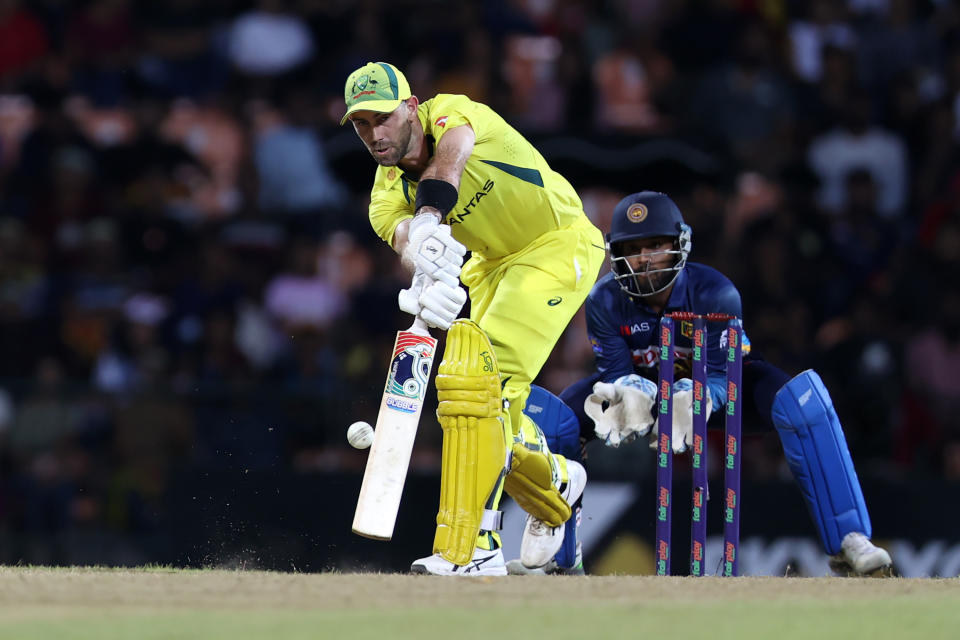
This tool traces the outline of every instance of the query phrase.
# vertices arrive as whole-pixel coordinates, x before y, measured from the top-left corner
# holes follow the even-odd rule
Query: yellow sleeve
[[[462,95],[448,94],[440,94],[424,103],[427,107],[424,128],[426,133],[433,136],[435,143],[438,143],[446,131],[467,124],[471,126],[479,143],[487,128],[484,124],[484,120],[480,113],[479,104]]]
[[[371,225],[378,236],[391,246],[396,228],[403,219],[412,217],[414,192],[408,189],[401,179],[387,179],[383,172],[379,170],[371,194],[371,199],[368,213]]]

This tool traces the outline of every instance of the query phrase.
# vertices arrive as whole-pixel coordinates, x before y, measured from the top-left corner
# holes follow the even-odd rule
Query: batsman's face
[[[416,108],[411,108],[406,100],[396,109],[388,114],[366,110],[355,111],[350,117],[355,130],[377,163],[384,166],[395,166],[410,150],[413,120],[416,116]]]

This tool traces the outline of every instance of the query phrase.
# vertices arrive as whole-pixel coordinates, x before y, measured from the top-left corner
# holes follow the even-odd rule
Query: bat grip
[[[413,333],[424,336],[430,337],[431,335],[428,327],[422,318],[418,314],[415,318],[413,323],[409,330]]]

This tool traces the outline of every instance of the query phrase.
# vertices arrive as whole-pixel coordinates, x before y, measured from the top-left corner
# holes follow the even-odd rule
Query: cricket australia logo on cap
[[[351,91],[352,96],[351,99],[355,100],[365,95],[373,95],[377,93],[376,89],[377,81],[373,79],[367,74],[363,74],[355,79]]]
[[[642,203],[635,203],[627,209],[626,215],[629,220],[636,223],[641,222],[648,216],[648,209],[646,205]]]

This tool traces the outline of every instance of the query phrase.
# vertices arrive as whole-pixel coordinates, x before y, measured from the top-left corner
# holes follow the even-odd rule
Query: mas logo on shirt
[[[681,321],[680,327],[680,331],[681,335],[685,337],[692,338],[693,334],[693,323],[688,321]]]
[[[650,325],[647,321],[642,323],[635,323],[632,325],[621,325],[619,328],[620,335],[624,336],[628,336],[639,333],[650,331]]]
[[[434,124],[435,126],[443,128],[447,122],[448,116],[442,116],[438,118],[437,118]]]

